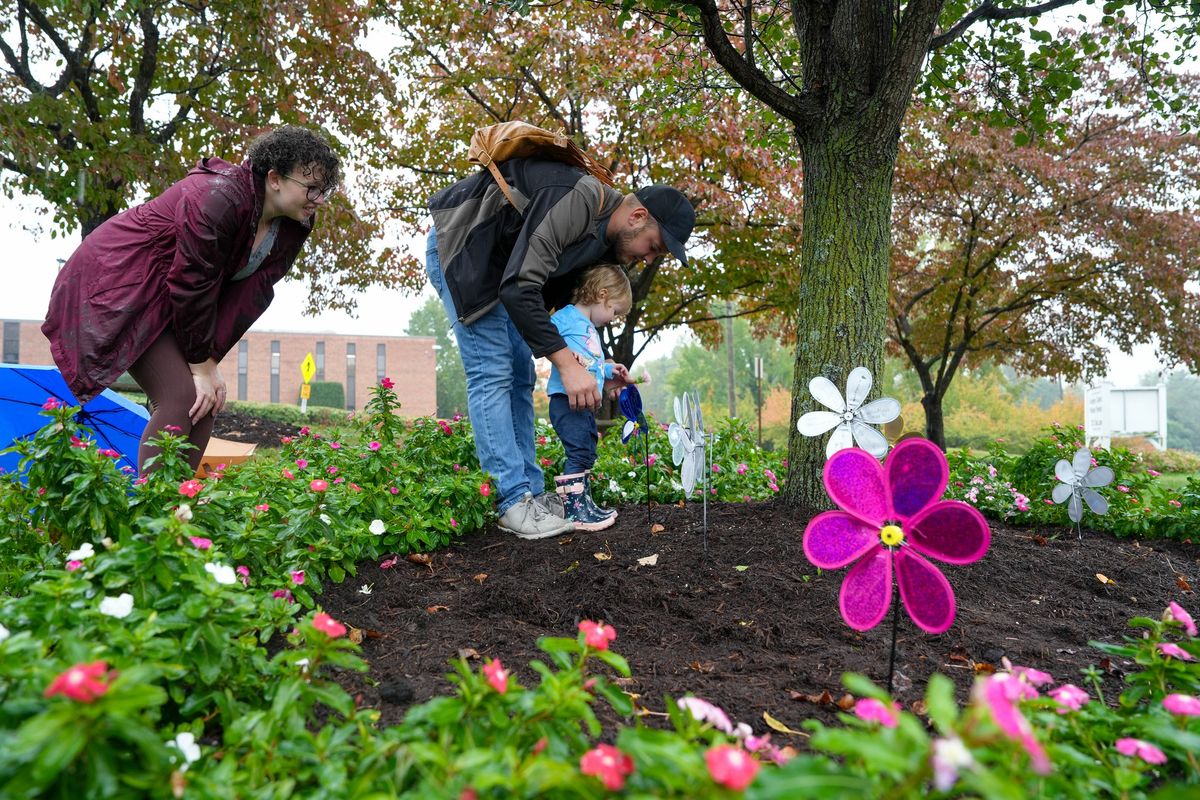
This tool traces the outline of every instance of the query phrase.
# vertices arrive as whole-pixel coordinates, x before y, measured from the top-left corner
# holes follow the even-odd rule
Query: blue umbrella
[[[40,413],[47,399],[54,398],[67,406],[79,405],[58,369],[50,367],[1,364],[0,369],[0,449],[5,449],[17,440],[31,436],[51,421]],[[115,462],[119,469],[128,465],[136,475],[138,446],[150,415],[144,408],[107,388],[78,412],[75,417],[76,421],[94,431],[99,447],[115,450],[122,455]],[[0,454],[0,467],[7,473],[18,469],[20,456],[15,453]]]

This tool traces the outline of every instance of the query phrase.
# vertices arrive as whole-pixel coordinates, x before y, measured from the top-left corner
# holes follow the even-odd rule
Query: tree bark
[[[943,395],[932,392],[926,392],[920,399],[925,412],[926,420],[926,437],[944,451],[946,449],[943,402]]]
[[[800,333],[797,345],[792,401],[792,421],[808,411],[821,409],[807,389],[810,379],[822,374],[843,389],[847,375],[854,367],[865,366],[877,377],[881,372],[887,306],[890,247],[891,192],[897,149],[895,139],[881,149],[877,139],[863,133],[871,124],[865,120],[858,129],[851,122],[838,127],[820,127],[798,136],[804,171],[804,214],[801,259],[802,276],[797,329]],[[830,505],[821,481],[827,437],[804,437],[793,426],[788,446],[789,472],[782,499],[807,508],[825,508]]]

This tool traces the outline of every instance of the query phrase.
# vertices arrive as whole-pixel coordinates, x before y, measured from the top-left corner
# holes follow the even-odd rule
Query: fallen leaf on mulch
[[[656,535],[665,532],[665,527],[659,523],[655,523],[651,525],[650,531],[652,535]]]
[[[910,704],[910,707],[913,713],[919,716],[927,716],[927,708],[925,700],[917,700]]]
[[[854,706],[856,701],[853,695],[846,693],[841,696],[836,702],[837,707],[844,711],[850,711]]]
[[[808,734],[798,731],[792,729],[787,726],[773,717],[768,712],[763,712],[763,719],[770,728],[778,732],[787,734],[807,736]]]
[[[711,662],[706,662],[692,661],[688,666],[692,669],[702,674],[707,674],[713,672],[716,666]]]
[[[1045,546],[1048,544],[1048,540],[1045,536],[1039,535],[1035,535],[1031,538],[1037,545],[1041,546]]]
[[[427,566],[432,566],[432,556],[424,553],[411,553],[406,556],[406,560],[412,563]]]
[[[362,644],[364,637],[364,630],[352,626],[348,626],[349,630],[348,636],[349,640],[356,644]]]
[[[1176,575],[1176,583],[1178,588],[1185,592],[1193,592],[1192,588],[1184,576],[1180,575]]]
[[[560,574],[565,574],[574,570],[579,567],[579,562],[577,559],[564,569],[560,571]]]
[[[793,690],[789,692],[790,699],[807,702],[819,705],[829,705],[833,703],[833,697],[829,691],[825,690],[819,694],[804,694]]]
[[[1115,581],[1114,581],[1101,573],[1096,573],[1095,576],[1100,583],[1107,585],[1115,585]]]
[[[973,664],[973,668],[976,674],[993,674],[996,670],[995,665],[987,662],[977,662]]]
[[[392,558],[382,561],[379,565],[379,569],[389,569],[395,566],[399,561],[399,555]]]
[[[477,659],[480,657],[478,652],[473,648],[460,648],[457,652],[459,658],[464,659]]]
[[[658,558],[658,554],[656,553],[649,556],[644,557],[637,560],[637,564],[644,566],[653,566],[657,565]]]
[[[436,613],[440,611],[448,611],[449,607],[442,605],[430,605],[425,610],[429,613]]]
[[[486,573],[478,573],[473,576],[473,580],[481,585],[482,585],[489,575]]]
[[[749,566],[745,565],[737,565],[733,568],[739,572],[743,572],[749,569]]]
[[[600,561],[606,561],[611,559],[612,555],[609,553],[602,552],[593,553],[595,558]]]

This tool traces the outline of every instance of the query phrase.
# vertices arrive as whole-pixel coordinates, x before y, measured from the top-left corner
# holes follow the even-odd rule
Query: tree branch
[[[938,49],[961,37],[970,26],[979,20],[993,20],[997,21],[1038,16],[1058,8],[1078,2],[1078,0],[1049,0],[1035,5],[1004,8],[997,7],[994,0],[983,0],[982,4],[965,15],[947,31],[932,38],[928,47],[929,52]]]

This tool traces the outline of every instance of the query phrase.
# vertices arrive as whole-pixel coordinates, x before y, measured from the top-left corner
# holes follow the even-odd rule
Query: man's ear
[[[278,191],[282,182],[282,176],[272,167],[265,176],[265,185],[270,188]]]
[[[630,211],[626,221],[627,226],[632,227],[637,227],[641,225],[650,218],[648,210],[643,206],[639,206]]]

